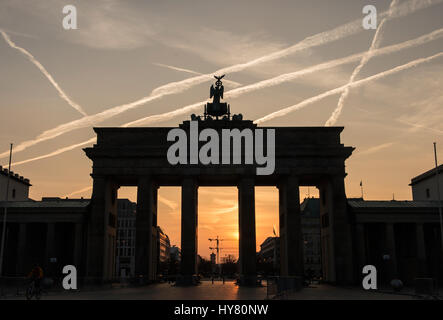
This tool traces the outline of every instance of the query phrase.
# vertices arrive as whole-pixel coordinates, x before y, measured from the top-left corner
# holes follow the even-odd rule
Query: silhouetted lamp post
[[[10,174],[11,170],[12,150],[13,145],[11,142],[10,147],[10,152],[9,163],[7,180],[6,193],[6,197],[5,201],[6,201],[4,208],[3,224],[2,231],[1,249],[0,252],[0,277],[2,276],[3,272],[3,263],[4,251],[6,235],[7,210],[8,205],[7,203],[9,199],[9,190]]]
[[[434,154],[435,160],[436,176],[436,180],[438,200],[439,214],[440,221],[441,241],[441,249],[443,252],[443,226],[442,211],[441,198],[440,194],[439,177],[438,163],[437,159],[436,142],[434,142]]]

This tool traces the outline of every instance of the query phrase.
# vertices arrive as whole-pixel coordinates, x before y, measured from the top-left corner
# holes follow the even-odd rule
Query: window
[[[12,189],[12,198],[14,199],[16,196],[16,189],[14,189],[16,188]]]
[[[430,198],[430,190],[428,187],[426,190],[426,197],[429,198]]]

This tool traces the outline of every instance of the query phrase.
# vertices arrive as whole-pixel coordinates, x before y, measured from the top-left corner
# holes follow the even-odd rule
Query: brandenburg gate
[[[198,133],[209,128],[221,135],[224,129],[249,130],[254,133],[261,129],[266,130],[273,129],[275,133],[275,167],[272,174],[257,175],[257,163],[247,164],[218,164],[186,163],[171,164],[167,156],[169,148],[175,143],[167,139],[172,127],[93,128],[97,135],[97,143],[92,147],[83,149],[92,162],[93,192],[88,227],[86,267],[86,278],[106,281],[114,278],[117,216],[117,191],[120,186],[137,186],[135,272],[137,277],[150,281],[156,278],[156,261],[157,189],[162,186],[181,186],[181,262],[179,283],[192,284],[197,271],[198,187],[203,186],[238,186],[239,240],[239,271],[241,284],[254,285],[256,276],[255,186],[277,186],[279,194],[280,257],[280,276],[303,276],[303,243],[301,225],[299,186],[316,186],[320,192],[323,277],[327,281],[342,284],[352,282],[354,273],[351,222],[348,216],[344,181],[345,175],[345,161],[355,148],[343,146],[339,138],[344,127],[259,127],[251,121],[243,120],[241,115],[231,115],[229,105],[219,102],[223,95],[223,88],[219,77],[215,86],[210,87],[214,102],[206,104],[204,116],[192,116],[192,121],[185,121],[179,126],[188,136],[192,135],[192,123],[198,123]],[[192,156],[192,147],[188,141],[188,158]],[[205,143],[198,141],[198,148]],[[264,151],[269,151],[265,143]]]

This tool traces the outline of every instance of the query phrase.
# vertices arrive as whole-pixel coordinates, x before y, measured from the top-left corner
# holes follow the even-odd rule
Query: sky
[[[91,162],[80,148],[93,145],[93,126],[121,126],[139,119],[176,110],[182,111],[153,120],[146,119],[135,124],[141,126],[176,126],[194,113],[203,113],[203,107],[183,108],[209,98],[210,76],[184,82],[201,74],[213,75],[218,70],[229,67],[226,72],[225,91],[238,90],[226,96],[232,111],[252,120],[267,118],[260,126],[344,126],[341,143],[357,148],[346,162],[346,192],[348,197],[361,197],[360,181],[363,181],[364,198],[368,200],[411,200],[410,179],[434,166],[432,142],[437,142],[439,159],[443,158],[443,56],[443,0],[368,0],[230,1],[186,1],[48,0],[44,1],[0,0],[0,165],[7,166],[9,143],[14,142],[13,170],[31,180],[30,197],[37,200],[44,196],[91,197]],[[237,254],[238,225],[237,188],[199,188],[199,254],[208,257],[210,252],[208,238],[224,237],[222,254]],[[257,246],[278,227],[278,196],[276,188],[256,188]],[[158,223],[176,245],[180,245],[180,188],[160,188]],[[362,28],[363,7],[369,4],[376,6],[378,31]],[[77,7],[77,30],[63,29],[63,8],[66,4]],[[135,188],[121,188],[119,197],[135,200]],[[317,195],[315,188],[301,188],[300,197]],[[326,94],[323,99],[311,98],[354,82],[353,86]],[[267,115],[289,106],[296,106],[278,117]],[[356,81],[382,74],[356,85]],[[381,73],[407,64],[385,75]],[[343,63],[327,64],[345,58]],[[348,57],[360,53],[358,59]],[[393,45],[389,52],[382,50]]]

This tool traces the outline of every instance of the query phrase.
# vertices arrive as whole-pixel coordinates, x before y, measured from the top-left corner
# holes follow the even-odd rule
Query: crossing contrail
[[[314,103],[329,96],[343,92],[347,87],[358,87],[379,79],[411,68],[443,56],[443,52],[425,58],[421,58],[374,75],[342,86],[325,92],[316,96],[307,99],[295,105],[276,111],[254,121],[257,124],[283,116],[289,113],[303,108],[310,104]],[[78,147],[87,144],[93,143],[96,139],[95,137],[84,142],[59,149],[46,155],[14,163],[15,166],[37,160],[51,157]],[[163,114],[151,116],[150,120],[154,121],[159,120],[164,120],[161,116],[165,115]],[[181,108],[174,111],[176,112],[180,112]],[[189,108],[198,104],[187,106]]]
[[[201,75],[180,81],[168,83],[153,90],[150,95],[142,98],[133,102],[113,107],[102,112],[63,124],[48,130],[39,135],[35,139],[26,141],[16,146],[15,152],[20,152],[31,146],[43,141],[49,140],[67,132],[101,122],[124,112],[153,101],[168,95],[180,93],[194,86],[207,81],[213,74],[230,73],[238,72],[253,66],[285,57],[300,51],[332,42],[352,35],[363,30],[361,26],[361,18],[335,28],[306,38],[300,42],[292,46],[255,59],[245,63],[235,65],[215,71],[214,73]],[[397,7],[389,19],[405,16],[414,12],[443,2],[443,0],[410,0]],[[0,154],[0,158],[7,157],[9,150]],[[378,15],[381,17],[387,16],[388,10]]]
[[[15,165],[19,165],[35,161],[55,156],[60,154],[74,149],[85,145],[93,143],[96,141],[96,137],[94,137],[86,141],[68,146],[58,149],[50,153],[40,156],[12,163]]]
[[[254,121],[257,124],[277,118],[285,115],[289,113],[303,108],[309,105],[327,97],[342,92],[348,88],[358,87],[378,79],[397,73],[401,71],[406,70],[421,64],[426,63],[430,61],[443,56],[443,52],[424,58],[420,58],[380,73],[374,75],[342,86],[325,92],[316,96],[307,99],[295,105],[276,111]]]
[[[382,33],[383,27],[387,20],[392,15],[394,7],[397,5],[398,0],[392,0],[388,12],[387,17],[383,18],[378,27],[372,40],[370,47],[366,53],[362,58],[359,64],[352,73],[348,83],[352,83],[358,75],[362,69],[368,62],[371,59],[373,50],[378,48],[380,45],[382,37]],[[331,126],[335,124],[343,109],[345,101],[348,96],[350,92],[350,86],[344,91],[343,91],[340,97],[336,108],[326,122],[324,126]]]
[[[315,47],[339,40],[363,31],[361,18],[337,27],[331,30],[325,31],[306,38],[300,42],[289,47],[258,58],[252,60],[247,62],[220,69],[208,75],[216,73],[224,74],[227,73],[235,73],[259,64],[283,58],[289,55],[302,51],[306,49]],[[443,0],[410,0],[397,7],[389,17],[389,10],[378,14],[379,18],[388,17],[390,19],[406,16],[414,12],[443,2]],[[180,92],[203,82],[207,79],[207,75],[203,75],[176,82],[169,83],[156,89],[151,93],[156,94],[168,92],[171,90],[174,92]]]
[[[289,81],[293,80],[299,77],[329,68],[336,67],[343,64],[358,61],[366,52],[351,55],[347,57],[336,59],[293,72],[281,75],[252,84],[230,90],[225,93],[225,98],[234,98],[246,93],[273,86]],[[52,139],[65,133],[80,128],[87,126],[79,123],[83,118],[56,127],[46,131],[33,140],[29,140],[18,144],[15,148],[15,152],[21,151],[40,142]],[[208,100],[203,100],[171,111],[155,115],[151,115],[122,125],[122,127],[127,127],[141,125],[145,125],[151,123],[168,120],[174,117],[182,115],[194,110],[204,105]],[[393,53],[408,48],[420,45],[437,39],[443,36],[443,28],[442,28],[414,39],[397,44],[377,49],[372,52],[373,56],[383,55]],[[10,151],[6,151],[0,155],[0,158],[7,157]],[[95,116],[88,116],[89,119]]]
[[[197,75],[203,75],[203,73],[198,72],[188,69],[160,63],[154,63],[154,65],[155,65],[173,70],[187,73]],[[240,86],[243,85],[239,83],[231,80],[225,79],[224,78],[223,82],[230,85],[235,88]],[[208,74],[207,76],[211,79],[213,79],[213,76]]]
[[[269,87],[278,85],[312,73],[330,68],[336,67],[340,65],[357,61],[366,54],[366,52],[362,52],[345,57],[329,61],[300,70],[293,72],[284,74],[252,84],[248,85],[225,92],[225,98],[235,98],[243,94]],[[372,56],[379,56],[394,53],[398,51],[420,45],[439,38],[443,36],[443,28],[442,28],[414,39],[397,44],[373,50],[372,52]],[[208,101],[204,100],[199,102],[171,111],[160,114],[148,116],[122,125],[123,127],[143,125],[160,121],[164,121],[180,115],[185,114],[202,106]]]
[[[87,115],[81,106],[76,103],[62,90],[58,84],[51,75],[44,67],[39,61],[37,61],[33,55],[23,48],[16,45],[4,31],[0,29],[0,32],[8,45],[12,48],[17,50],[26,56],[43,74],[49,81],[56,90],[61,98],[67,102],[70,106],[76,110],[85,117]]]

